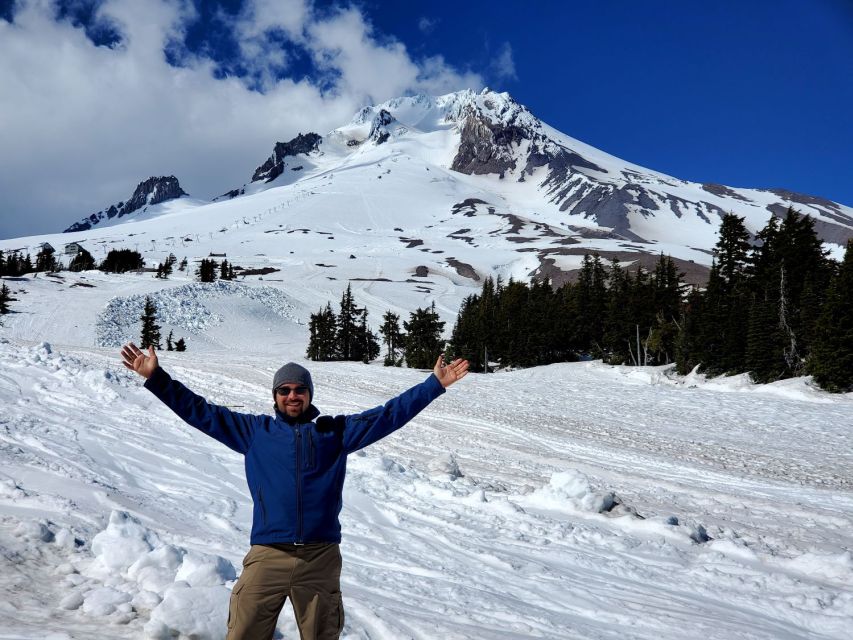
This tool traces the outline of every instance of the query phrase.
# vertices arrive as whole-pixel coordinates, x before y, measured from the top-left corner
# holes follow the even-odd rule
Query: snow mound
[[[257,302],[280,317],[297,321],[292,312],[295,306],[287,295],[275,288],[266,286],[256,287],[228,281],[219,281],[212,283],[192,283],[143,295],[112,298],[96,320],[96,340],[99,347],[117,347],[135,338],[138,332],[139,320],[143,313],[146,296],[156,304],[158,323],[170,325],[196,335],[223,322],[223,318],[208,308],[207,303],[213,300],[236,297]]]
[[[613,507],[615,500],[614,492],[604,491],[597,491],[593,489],[587,476],[576,470],[571,469],[566,471],[554,473],[548,484],[533,492],[525,499],[532,504],[543,508],[560,510],[568,507],[573,510],[601,513],[608,511]]]
[[[849,584],[853,583],[853,554],[848,550],[835,554],[819,553],[809,551],[784,562],[788,567],[806,575],[818,575],[830,580],[836,580]]]
[[[156,546],[161,544],[157,535],[146,528],[136,519],[125,512],[113,511],[110,516],[107,528],[95,536],[92,541],[92,551],[105,574],[109,575],[117,571],[126,572],[139,556],[146,554]]]
[[[177,637],[199,640],[219,640],[225,637],[225,624],[231,591],[224,586],[192,587],[180,582],[168,588],[165,593],[163,602],[152,611],[150,620],[144,627],[146,637],[155,640],[171,640]]]
[[[150,611],[150,619],[144,628],[147,638],[160,639],[184,637],[200,640],[212,640],[224,637],[224,622],[226,618],[230,591],[224,584],[237,578],[234,566],[225,558],[189,550],[163,542],[157,534],[146,527],[136,518],[126,512],[112,511],[106,529],[93,537],[91,549],[95,559],[83,572],[87,577],[96,579],[101,585],[67,594],[60,603],[62,609],[81,609],[84,614],[94,617],[107,617],[115,623],[132,619],[138,611]]]
[[[464,477],[453,454],[447,453],[436,457],[430,460],[426,465],[431,476],[449,480],[452,481]]]

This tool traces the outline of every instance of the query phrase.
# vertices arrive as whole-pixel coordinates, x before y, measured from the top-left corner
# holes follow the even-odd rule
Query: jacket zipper
[[[302,434],[299,425],[295,426],[296,436],[296,467],[297,483],[296,487],[297,499],[297,543],[301,544],[303,540],[303,517],[302,494],[302,473],[301,462]]]
[[[307,434],[309,449],[309,462],[307,470],[313,470],[316,466],[316,447],[312,433],[310,430]]]
[[[261,512],[263,525],[266,526],[267,522],[265,506],[263,499],[262,490],[259,486],[258,493],[258,500]]]

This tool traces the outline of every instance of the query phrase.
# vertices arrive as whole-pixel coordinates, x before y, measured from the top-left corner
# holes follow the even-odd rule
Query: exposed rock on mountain
[[[390,136],[390,132],[388,131],[388,127],[394,120],[393,116],[385,109],[381,109],[373,121],[372,124],[368,139],[374,142],[378,145],[387,141]]]
[[[268,158],[266,162],[256,169],[252,178],[252,182],[263,180],[270,183],[282,174],[286,166],[286,158],[319,151],[319,146],[322,142],[322,137],[315,133],[311,132],[306,134],[300,134],[288,142],[276,142],[272,156]]]
[[[65,229],[65,233],[87,230],[103,221],[122,217],[151,205],[158,204],[187,195],[180,186],[178,179],[174,176],[163,176],[161,177],[151,177],[138,184],[130,199],[125,202],[120,202],[89,216]]]
[[[229,200],[241,195],[245,195],[245,186],[241,188],[229,190],[229,191],[214,198],[213,197],[213,202],[216,202],[224,200]]]

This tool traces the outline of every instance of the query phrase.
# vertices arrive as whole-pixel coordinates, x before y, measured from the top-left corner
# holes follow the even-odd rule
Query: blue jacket
[[[341,542],[341,529],[338,517],[342,507],[342,497],[347,455],[375,442],[402,427],[445,390],[434,375],[381,406],[355,415],[324,416],[311,404],[302,424],[289,424],[276,409],[276,416],[243,414],[208,402],[171,377],[161,368],[157,368],[144,386],[189,424],[245,456],[245,473],[254,504],[251,544]]]

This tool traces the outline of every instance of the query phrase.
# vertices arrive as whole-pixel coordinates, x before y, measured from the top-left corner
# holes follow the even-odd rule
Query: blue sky
[[[368,0],[348,4],[303,0],[61,0],[0,0],[0,138],[0,191],[4,192],[0,237],[52,232],[129,195],[135,184],[150,175],[175,173],[190,194],[208,199],[244,182],[277,141],[311,129],[322,133],[346,122],[362,104],[416,91],[434,93],[487,86],[510,93],[543,120],[567,134],[631,162],[684,179],[746,187],[781,187],[853,205],[853,7],[851,0],[765,0],[701,2],[686,0],[606,1],[448,2],[415,3]]]

